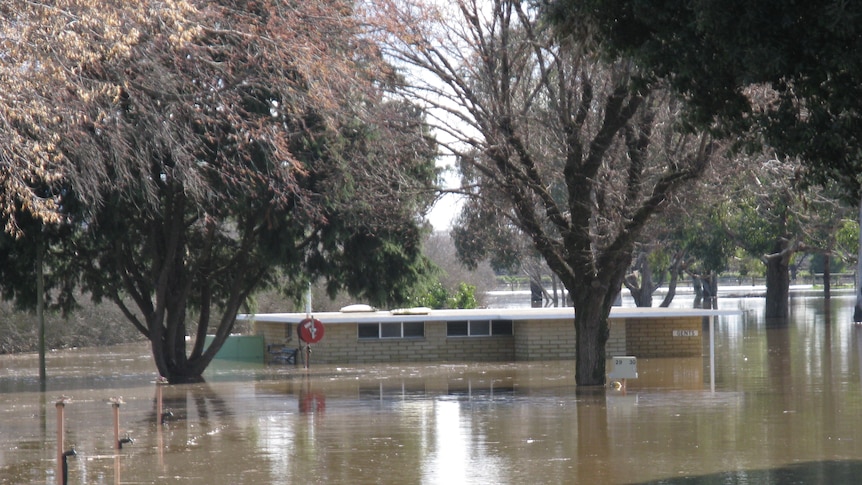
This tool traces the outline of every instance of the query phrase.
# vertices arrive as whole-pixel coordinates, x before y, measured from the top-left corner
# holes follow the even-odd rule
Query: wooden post
[[[64,410],[65,404],[62,399],[56,403],[57,415],[57,451],[56,455],[57,461],[56,477],[57,477],[56,483],[59,485],[64,485],[63,475],[64,431]]]
[[[163,429],[165,422],[165,418],[163,412],[163,393],[162,388],[163,384],[162,381],[156,381],[156,388],[157,399],[156,422],[157,446],[158,462],[160,466],[164,465],[164,440]]]
[[[121,449],[120,439],[119,432],[119,415],[120,403],[116,401],[112,401],[113,417],[114,443],[114,449],[117,450]]]
[[[119,413],[120,407],[124,402],[121,397],[113,397],[108,400],[112,404],[113,412],[114,444],[115,450],[121,450],[124,443],[132,443],[133,441],[128,435],[121,440],[119,430]]]
[[[114,456],[114,484],[119,485],[121,482],[121,469],[120,456],[119,452],[123,446],[119,436],[119,411],[122,400],[118,396],[109,400],[112,406],[113,416],[114,444],[115,453]]]
[[[65,433],[65,419],[64,412],[66,403],[70,402],[70,398],[65,396],[61,396],[55,405],[57,412],[57,478],[56,483],[59,485],[66,485],[66,456],[64,450],[65,445],[64,441]]]

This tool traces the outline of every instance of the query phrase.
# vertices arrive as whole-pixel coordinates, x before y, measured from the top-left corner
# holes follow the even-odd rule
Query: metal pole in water
[[[715,392],[715,335],[714,322],[719,316],[715,315],[709,320],[709,324],[710,354],[710,384],[711,392]]]
[[[109,399],[113,409],[113,419],[114,441],[114,446],[115,450],[121,450],[123,445],[129,443],[133,443],[133,439],[128,436],[128,435],[123,438],[120,438],[119,413],[120,407],[124,402],[121,397],[113,397]]]
[[[157,404],[156,421],[158,464],[163,467],[164,463],[164,436],[163,429],[166,424],[168,413],[163,412],[163,393],[162,388],[167,382],[162,380],[157,380],[156,384]]]
[[[109,400],[111,401],[111,406],[114,410],[114,449],[117,450],[121,449],[123,445],[120,441],[120,405],[123,401],[118,397],[113,397]]]
[[[115,400],[112,401],[113,415],[114,444],[114,449],[119,450],[121,447],[119,435],[119,413],[120,403]]]
[[[67,457],[76,455],[74,448],[68,451],[64,451],[65,421],[64,412],[66,403],[70,402],[70,398],[62,395],[55,405],[57,412],[57,478],[56,482],[60,485],[67,485]]]
[[[119,450],[121,450],[124,443],[130,443],[134,441],[127,436],[121,439],[120,436],[120,423],[119,414],[120,407],[123,402],[121,397],[113,397],[108,400],[112,406],[113,414],[114,447],[117,452],[114,456],[115,485],[121,483],[121,467]]]
[[[57,416],[57,461],[56,478],[57,476],[56,484],[65,485],[65,480],[63,476],[64,469],[63,465],[64,431],[64,411],[65,403],[63,399],[56,402]]]

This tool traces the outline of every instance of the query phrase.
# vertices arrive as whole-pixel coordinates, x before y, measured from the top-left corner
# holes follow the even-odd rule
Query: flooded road
[[[828,313],[818,297],[794,297],[790,326],[768,329],[761,321],[763,299],[722,299],[720,307],[744,310],[740,317],[724,317],[716,324],[715,392],[711,391],[707,341],[703,358],[638,359],[639,379],[629,381],[626,390],[576,388],[573,362],[332,366],[314,366],[309,371],[293,366],[244,366],[217,362],[206,374],[206,384],[168,386],[155,383],[156,372],[147,348],[141,345],[56,352],[48,355],[48,383],[44,392],[39,388],[37,355],[0,356],[0,484],[58,483],[56,401],[63,395],[72,399],[64,408],[66,449],[74,446],[77,455],[68,458],[68,484],[249,484],[296,483],[403,484],[509,484],[538,483],[627,484],[730,484],[855,483],[862,471],[862,328],[850,324],[853,298],[835,298]],[[135,440],[115,452],[111,398],[120,397],[120,434]]]

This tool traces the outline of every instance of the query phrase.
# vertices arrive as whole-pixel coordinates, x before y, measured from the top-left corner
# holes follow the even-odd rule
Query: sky
[[[451,228],[453,219],[458,215],[463,201],[463,197],[455,194],[446,194],[437,201],[430,212],[427,217],[435,231],[447,231]],[[442,185],[446,188],[454,188],[458,186],[458,174],[451,164],[443,164],[443,162],[438,162],[444,171]]]
[[[435,231],[447,231],[451,228],[453,218],[456,217],[460,209],[461,201],[459,196],[452,194],[447,194],[439,199],[434,206],[428,216],[428,220],[433,226]]]

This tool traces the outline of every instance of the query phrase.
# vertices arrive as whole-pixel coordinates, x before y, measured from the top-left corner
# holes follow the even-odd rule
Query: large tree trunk
[[[561,306],[560,303],[560,298],[558,284],[558,280],[557,276],[553,273],[551,273],[552,289],[553,293],[552,298],[552,303],[553,307],[557,307]]]
[[[682,255],[677,255],[674,260],[674,261],[669,270],[670,274],[670,278],[668,284],[668,291],[660,305],[660,307],[669,307],[674,298],[679,279],[680,274],[682,270]]]
[[[789,262],[792,252],[788,249],[786,241],[780,241],[777,245],[777,251],[765,258],[766,268],[766,290],[765,317],[768,323],[782,323],[787,320],[789,313],[789,287],[790,283],[789,270]]]
[[[193,341],[193,348],[189,356],[186,337],[185,326],[180,320],[185,321],[184,317],[173,316],[167,319],[168,323],[157,326],[156,329],[164,325],[177,331],[167,332],[152,332],[150,342],[153,356],[160,374],[172,384],[181,383],[200,382],[204,380],[202,376],[215,354],[223,345],[232,325],[228,325],[227,330],[217,326],[213,340],[205,352],[201,352],[207,335],[207,330],[199,330]]]
[[[710,271],[704,279],[703,281],[704,287],[704,299],[702,308],[707,309],[717,309],[718,280],[717,273]],[[708,288],[708,294],[706,293]]]
[[[620,292],[627,264],[623,264],[616,271],[609,271],[611,278],[598,276],[585,281],[578,281],[571,290],[575,312],[576,346],[576,381],[579,386],[604,385],[606,377],[606,344],[609,337],[609,326],[608,317],[611,309]]]
[[[654,285],[651,270],[646,253],[641,253],[636,260],[635,268],[635,272],[627,276],[624,281],[625,285],[629,290],[637,307],[652,307],[652,297],[654,289]]]
[[[609,336],[608,311],[603,310],[602,296],[597,294],[575,296],[576,359],[576,381],[579,386],[604,385],[606,376],[606,352],[605,347]]]

